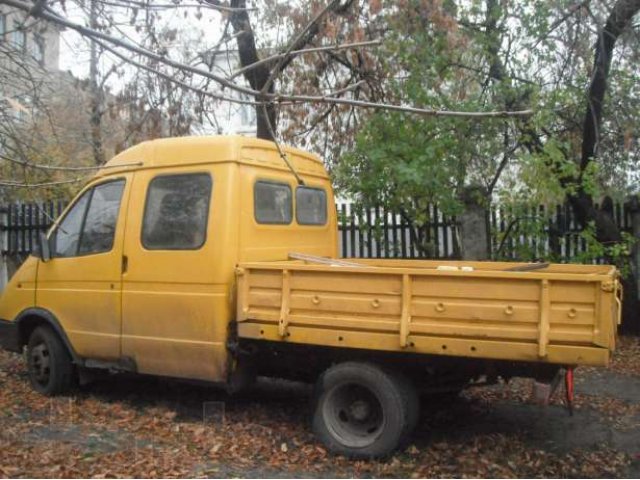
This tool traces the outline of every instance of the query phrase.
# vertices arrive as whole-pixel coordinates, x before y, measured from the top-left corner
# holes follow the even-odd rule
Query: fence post
[[[640,198],[636,195],[631,197],[628,204],[629,208],[632,232],[636,242],[633,246],[632,256],[633,260],[633,272],[638,288],[638,298],[640,298],[640,244],[639,246],[640,238]]]
[[[8,282],[8,268],[7,264],[8,258],[8,212],[7,208],[3,206],[4,207],[0,207],[0,292],[2,292]]]
[[[488,214],[485,204],[487,196],[483,187],[475,186],[471,186],[466,188],[463,194],[464,212],[459,216],[461,237],[460,239],[462,259],[467,260],[487,260],[489,256],[490,243]]]

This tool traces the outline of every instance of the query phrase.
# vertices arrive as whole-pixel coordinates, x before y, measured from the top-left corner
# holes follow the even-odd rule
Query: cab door
[[[59,321],[77,354],[82,357],[116,361],[120,356],[121,314],[121,264],[127,202],[132,175],[125,174],[111,179],[99,181],[88,186],[76,199],[63,215],[49,235],[51,257],[47,262],[39,261],[37,278],[36,305],[51,312]]]
[[[131,205],[127,225],[124,251],[126,268],[123,277],[123,314],[122,355],[132,359],[140,373],[214,381],[223,380],[227,361],[226,342],[230,300],[228,282],[221,280],[221,270],[216,264],[219,260],[220,220],[216,221],[216,202],[214,196],[214,175],[208,167],[182,167],[170,169],[137,171],[131,198]]]

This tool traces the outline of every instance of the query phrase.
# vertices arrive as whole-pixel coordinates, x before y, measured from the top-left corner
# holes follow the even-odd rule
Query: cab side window
[[[100,185],[94,188],[84,225],[80,239],[79,252],[80,255],[105,252],[112,250],[121,199],[124,187],[124,181],[120,180]]]
[[[203,173],[195,174],[165,175],[156,177],[151,181],[148,188],[142,230],[142,243],[145,248],[151,250],[184,250],[199,249],[206,242],[208,217],[212,186],[212,181],[210,175]]]
[[[290,185],[266,181],[257,181],[254,187],[254,209],[256,221],[261,224],[290,224],[292,220],[292,194]]]
[[[125,184],[124,180],[116,180],[99,185],[85,192],[77,201],[58,226],[52,237],[52,251],[54,257],[71,257],[106,252],[112,250],[120,204]]]
[[[83,194],[64,218],[55,231],[52,240],[52,255],[55,257],[71,257],[76,255],[79,241],[82,224],[87,205],[92,191],[88,191]]]

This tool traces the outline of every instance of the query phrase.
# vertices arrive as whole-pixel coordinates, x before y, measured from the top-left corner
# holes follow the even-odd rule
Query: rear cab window
[[[254,209],[256,222],[260,224],[278,224],[287,225],[292,222],[292,214],[293,210],[292,199],[292,192],[291,187],[287,184],[263,180],[255,182],[254,189]]]
[[[327,222],[327,195],[324,189],[302,186],[296,188],[296,219],[299,225],[325,225]]]

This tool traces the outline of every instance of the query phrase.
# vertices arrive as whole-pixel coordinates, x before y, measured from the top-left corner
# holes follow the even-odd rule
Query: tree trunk
[[[259,61],[254,34],[250,21],[247,10],[234,10],[230,17],[230,20],[236,34],[244,32],[236,37],[240,64],[243,68]],[[277,131],[277,121],[276,110],[273,104],[267,104],[266,107],[256,106],[257,138],[269,140],[273,140],[272,132]],[[271,73],[269,66],[264,64],[245,72],[244,76],[252,89],[259,91],[264,87]],[[246,0],[232,0],[230,6],[236,9],[246,9]],[[273,93],[273,83],[269,89],[269,93]],[[262,98],[255,98],[256,102],[262,100]]]
[[[246,67],[259,61],[254,34],[246,7],[246,0],[231,0],[230,6],[235,9],[230,15],[230,20],[235,32],[238,36],[236,37],[241,67]],[[279,74],[289,65],[294,56],[290,56],[283,61],[260,65],[245,72],[244,76],[253,90],[260,91],[265,87],[272,73]],[[277,130],[277,109],[273,103],[268,103],[264,106],[256,106],[257,130],[257,137],[269,140],[274,140],[273,136]],[[290,46],[291,50],[302,49],[316,37],[320,31],[320,18],[317,17],[314,23],[307,28],[303,35],[298,36]],[[328,11],[337,12],[344,12],[352,6],[353,0],[349,0],[343,3],[335,2],[330,7]],[[266,93],[274,93],[274,82],[270,82]],[[260,101],[264,100],[261,96],[256,96],[255,100]],[[212,3],[217,3],[212,0],[206,0]],[[277,68],[277,72],[272,71]]]
[[[458,218],[460,222],[460,243],[461,259],[466,260],[482,261],[490,259],[490,236],[486,205],[488,196],[485,188],[481,186],[468,186],[462,191],[461,199],[464,206],[464,211]]]
[[[102,136],[102,91],[98,84],[98,66],[99,56],[97,50],[98,46],[96,42],[91,41],[90,44],[90,109],[90,120],[91,142],[94,162],[97,166],[105,163],[105,159]],[[90,27],[95,30],[97,27],[97,0],[91,0],[90,7]]]
[[[580,177],[597,155],[602,121],[604,99],[606,92],[613,51],[618,37],[632,24],[632,19],[640,10],[640,0],[618,0],[611,10],[604,27],[600,30],[595,46],[595,56],[591,83],[588,91],[586,111],[583,126],[583,138],[580,165]],[[575,194],[569,194],[568,199],[579,223],[584,227],[594,221],[598,241],[604,244],[614,244],[622,241],[622,235],[611,214],[603,209],[596,209],[592,197],[582,187],[581,178],[577,178],[578,187]],[[623,306],[623,323],[621,332],[640,334],[640,321],[638,314],[637,280],[630,274],[623,279],[625,294]]]

